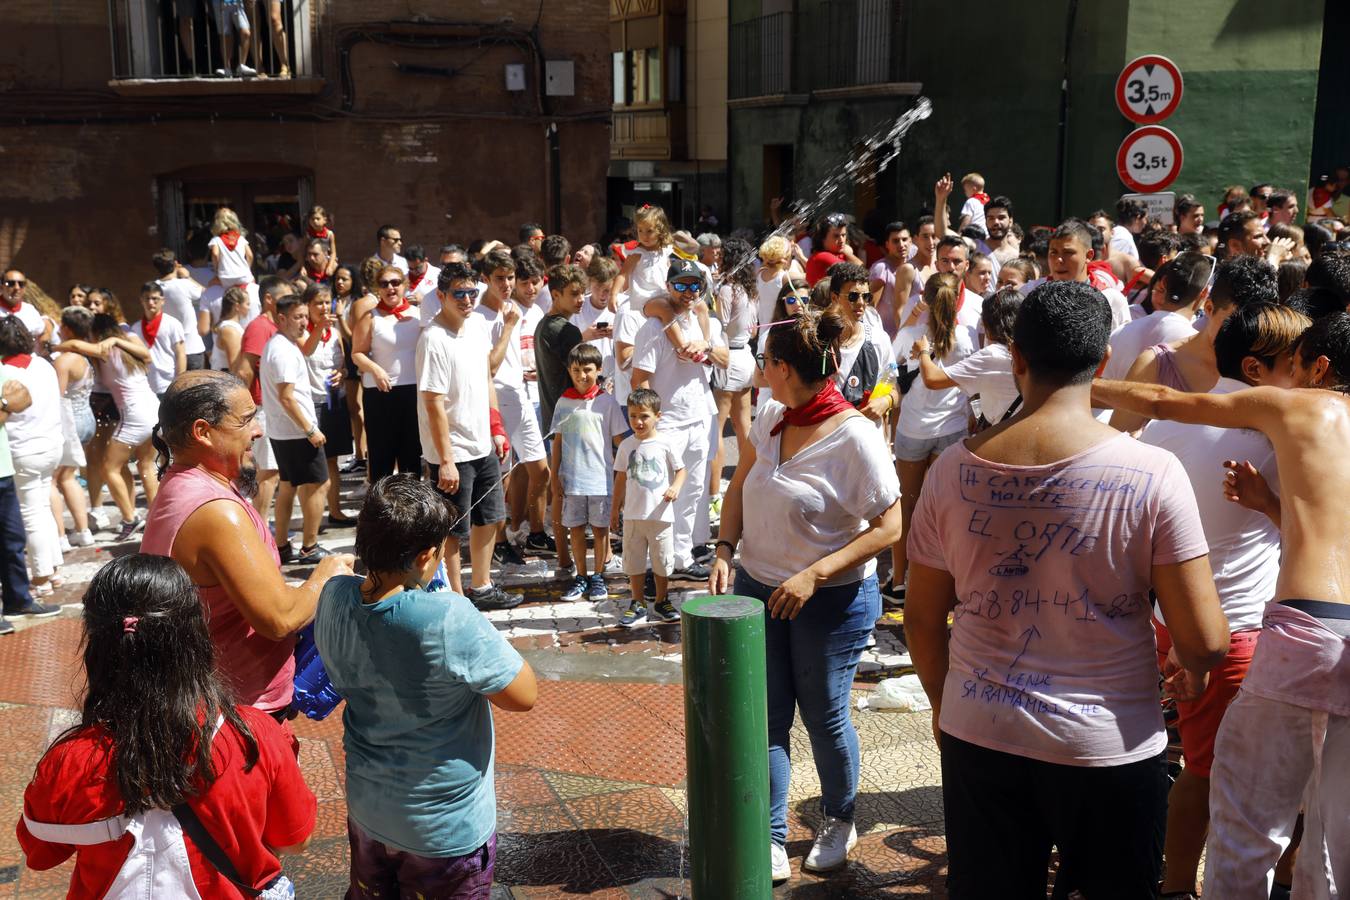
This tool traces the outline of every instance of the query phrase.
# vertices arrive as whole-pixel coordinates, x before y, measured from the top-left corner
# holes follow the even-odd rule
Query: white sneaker
[[[70,544],[74,547],[84,547],[91,546],[95,543],[94,538],[90,529],[72,532],[69,537]]]
[[[59,546],[62,553],[67,553],[71,552],[73,548],[68,536],[65,534],[61,534]]]
[[[92,531],[104,531],[109,529],[110,525],[110,517],[100,508],[95,509],[91,509],[88,514],[89,523]]]
[[[818,872],[832,871],[846,865],[848,854],[857,844],[857,834],[853,823],[832,817],[826,816],[823,824],[818,833],[811,850],[802,865],[803,869]]]
[[[771,870],[771,880],[776,883],[788,880],[791,876],[790,862],[785,848],[771,841],[770,848]]]
[[[241,63],[236,69],[235,72],[236,77],[244,78],[257,76],[257,71],[251,67]]]

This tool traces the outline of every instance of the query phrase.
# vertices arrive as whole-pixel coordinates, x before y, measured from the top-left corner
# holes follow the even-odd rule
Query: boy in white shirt
[[[981,174],[973,172],[964,176],[962,180],[962,187],[967,199],[962,208],[959,223],[958,231],[962,231],[970,225],[975,225],[986,231],[986,223],[985,204],[989,202],[990,196],[985,191],[985,180]]]
[[[593,601],[607,600],[608,594],[603,575],[608,546],[608,529],[611,519],[611,468],[614,446],[629,430],[622,409],[612,395],[602,391],[598,383],[602,356],[593,344],[581,343],[569,350],[567,361],[572,387],[565,390],[555,404],[549,436],[555,438],[552,445],[552,462],[557,478],[554,484],[554,503],[561,506],[561,525],[570,532],[571,551],[578,572],[573,583],[561,596],[564,601],[574,601],[584,596]],[[594,537],[594,570],[587,576],[585,533],[589,524]]]
[[[150,281],[143,284],[140,297],[143,315],[132,331],[149,347],[151,356],[146,375],[151,388],[160,400],[174,378],[186,370],[187,360],[185,345],[186,334],[183,327],[176,318],[164,314],[165,299],[163,289],[158,281]]]
[[[612,260],[601,257],[593,260],[587,270],[588,290],[580,310],[572,318],[572,322],[582,333],[582,340],[595,345],[602,355],[601,375],[607,385],[614,376],[615,369],[614,350],[614,331],[617,314],[613,290],[619,271],[618,265]]]
[[[282,563],[314,565],[331,554],[317,542],[328,483],[328,469],[323,449],[326,439],[318,427],[318,419],[310,387],[309,368],[299,342],[306,336],[309,319],[308,307],[299,295],[290,294],[276,301],[277,332],[267,341],[260,362],[259,375],[267,432],[279,474],[275,505],[275,537]],[[302,511],[302,541],[299,555],[293,558],[289,538],[293,502],[298,492]]]
[[[650,621],[672,622],[680,616],[667,597],[669,577],[674,565],[672,532],[673,504],[684,483],[686,471],[666,440],[655,428],[661,414],[661,399],[652,389],[640,388],[631,392],[628,398],[628,417],[633,433],[620,444],[614,463],[615,480],[611,530],[619,530],[619,512],[622,507],[624,526],[624,572],[628,576],[631,592],[630,606],[621,616],[620,624],[629,628],[644,616],[638,601],[644,590],[644,574],[649,564],[654,575],[655,601],[647,604],[645,612]]]

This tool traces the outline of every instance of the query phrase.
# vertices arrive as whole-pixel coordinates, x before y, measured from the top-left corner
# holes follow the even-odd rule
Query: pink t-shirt
[[[1116,766],[1160,754],[1166,743],[1158,695],[1158,673],[1149,594],[1152,566],[1179,563],[1208,553],[1191,485],[1175,456],[1122,434],[1051,465],[1026,467],[983,461],[959,443],[946,450],[929,471],[913,519],[908,544],[909,560],[953,574],[957,596],[940,720],[942,731],[986,748],[1052,763],[1083,766]]]
[[[280,641],[273,641],[254,630],[222,585],[197,586],[205,612],[219,670],[226,676],[239,702],[269,712],[287,707],[293,695],[295,637],[289,636]],[[273,535],[263,519],[232,485],[228,486],[198,468],[173,465],[168,469],[148,515],[141,545],[141,552],[172,557],[177,533],[185,521],[200,507],[215,500],[223,499],[238,503],[247,514],[256,532],[267,548],[277,566],[280,562]]]

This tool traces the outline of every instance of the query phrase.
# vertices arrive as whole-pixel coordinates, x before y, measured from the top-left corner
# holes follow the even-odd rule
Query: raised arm
[[[1190,424],[1209,425],[1224,428],[1248,428],[1266,432],[1281,419],[1284,412],[1291,403],[1296,402],[1297,392],[1279,388],[1262,386],[1226,394],[1182,392],[1159,385],[1099,379],[1092,383],[1092,401],[1095,406],[1126,410],[1150,419],[1165,419]]]
[[[935,183],[934,223],[936,236],[939,241],[950,231],[948,202],[954,183],[950,173],[946,173]]]

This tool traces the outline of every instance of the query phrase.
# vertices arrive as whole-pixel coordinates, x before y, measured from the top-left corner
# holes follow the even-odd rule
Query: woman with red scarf
[[[362,374],[369,479],[372,484],[395,471],[418,475],[421,470],[421,448],[417,419],[416,347],[421,332],[419,316],[406,298],[407,275],[393,265],[385,265],[380,270],[374,284],[370,286],[376,296],[361,298],[353,308],[353,361]]]
[[[724,499],[720,533],[708,588],[717,595],[731,587],[731,564],[738,541],[742,552],[733,592],[766,602],[771,853],[774,880],[785,880],[790,874],[786,851],[790,729],[798,707],[809,734],[821,786],[823,823],[802,867],[818,872],[842,867],[857,838],[853,820],[859,773],[859,743],[849,715],[850,690],[860,657],[881,610],[874,559],[900,536],[900,489],[883,433],[841,396],[836,383],[837,344],[847,325],[836,311],[805,311],[794,320],[770,327],[756,360],[773,394],[752,427],[747,447]]]

